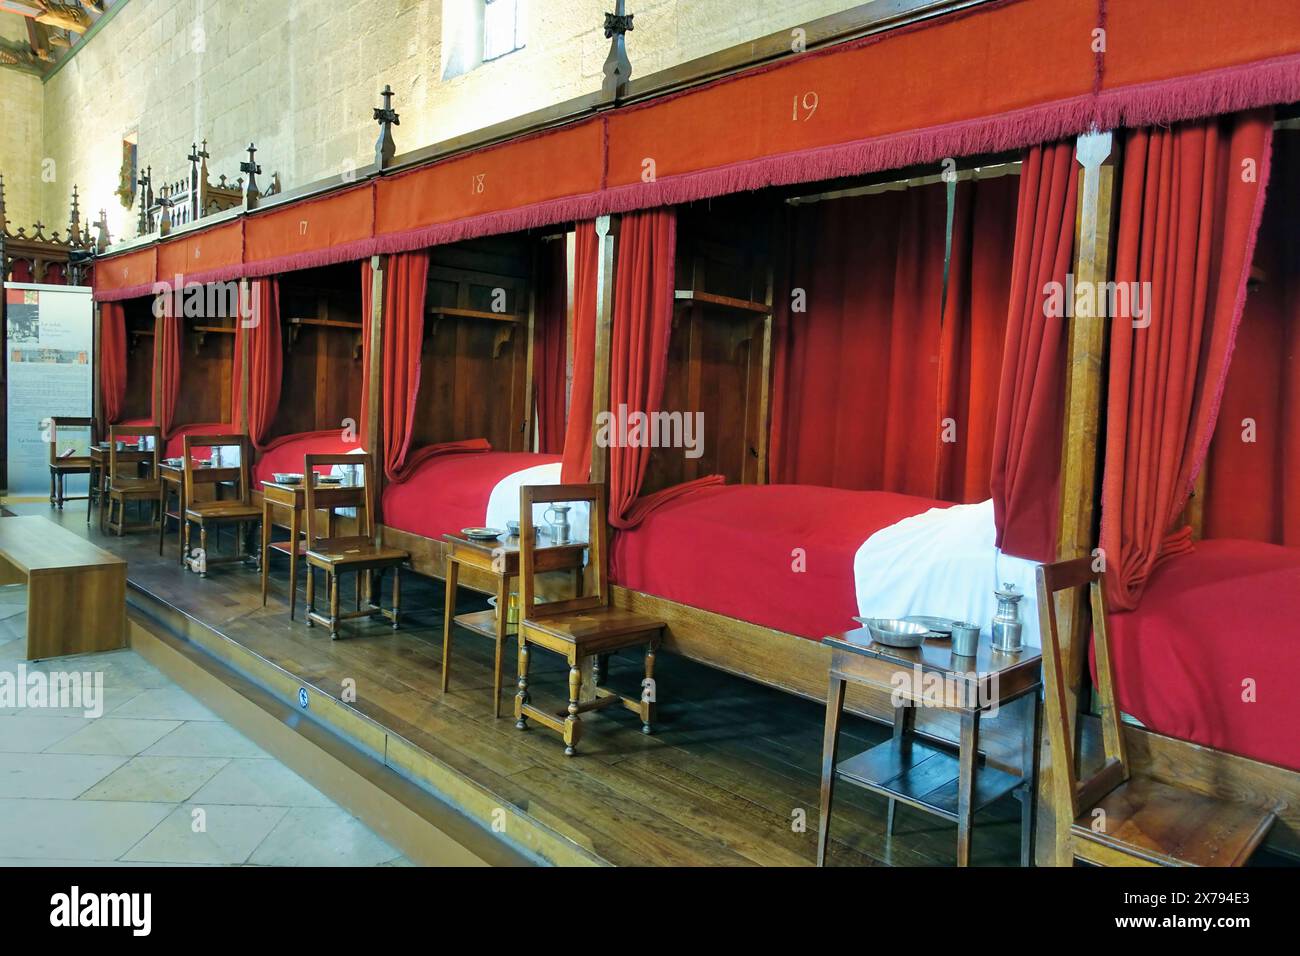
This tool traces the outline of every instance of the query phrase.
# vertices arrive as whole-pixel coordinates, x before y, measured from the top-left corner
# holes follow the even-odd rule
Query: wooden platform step
[[[426,865],[609,865],[595,854],[348,705],[297,678],[210,627],[134,585],[128,591],[130,646],[222,717],[354,815],[415,862]]]

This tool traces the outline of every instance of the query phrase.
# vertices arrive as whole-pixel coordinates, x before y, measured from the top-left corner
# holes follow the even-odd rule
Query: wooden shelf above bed
[[[464,308],[443,306],[429,308],[428,313],[432,317],[470,318],[501,322],[520,323],[525,322],[525,316],[513,313],[502,313]]]
[[[342,329],[355,332],[362,332],[362,323],[312,317],[290,317],[286,320],[293,326],[310,326]]]
[[[719,295],[701,291],[686,289],[675,290],[675,298],[678,305],[701,304],[730,310],[750,315],[769,315],[772,311],[771,307],[765,303]]]

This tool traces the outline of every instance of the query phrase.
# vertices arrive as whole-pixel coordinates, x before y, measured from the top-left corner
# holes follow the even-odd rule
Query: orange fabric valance
[[[1288,0],[998,0],[958,12],[782,59],[669,95],[598,114],[558,127],[246,217],[239,267],[227,247],[222,269],[253,276],[407,250],[467,238],[700,199],[772,185],[855,175],[965,155],[1018,149],[1066,138],[1090,129],[1150,126],[1300,100],[1300,2]],[[119,261],[127,255],[103,259],[95,275],[96,298],[125,298]],[[180,241],[186,248],[161,253],[168,266],[210,241],[205,230]]]
[[[245,221],[244,259],[246,275],[264,275],[358,259],[372,253],[374,226],[374,184],[369,182],[315,199],[251,215]]]
[[[94,297],[98,301],[114,301],[146,295],[152,293],[156,279],[157,247],[150,246],[97,262],[93,272]]]
[[[192,233],[158,243],[157,280],[174,285],[178,276],[189,282],[220,281],[236,278],[243,274],[244,239],[244,221],[236,220],[213,228]]]

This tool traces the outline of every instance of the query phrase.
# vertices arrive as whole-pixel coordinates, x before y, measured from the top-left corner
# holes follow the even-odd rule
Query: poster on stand
[[[6,328],[5,344],[8,471],[9,498],[44,497],[49,494],[51,432],[48,420],[57,416],[86,417],[92,415],[93,361],[93,309],[91,288],[5,282]],[[90,432],[81,429],[58,435],[59,454],[87,455]],[[66,487],[68,495],[85,495],[86,476],[68,476]]]

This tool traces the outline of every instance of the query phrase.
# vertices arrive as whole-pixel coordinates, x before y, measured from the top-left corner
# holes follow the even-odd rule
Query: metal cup
[[[952,655],[960,657],[972,657],[976,655],[979,641],[980,631],[979,625],[965,622],[955,622],[952,626],[952,638],[951,643]]]

